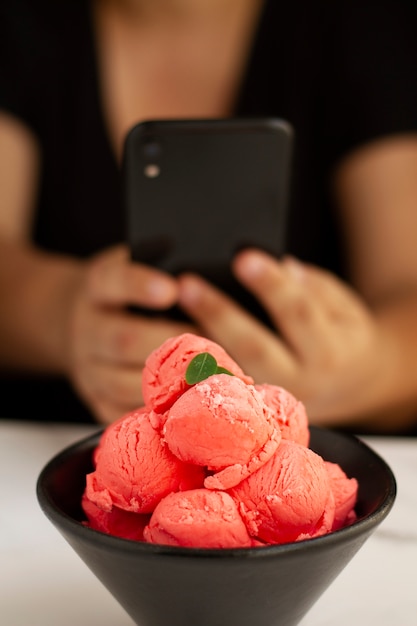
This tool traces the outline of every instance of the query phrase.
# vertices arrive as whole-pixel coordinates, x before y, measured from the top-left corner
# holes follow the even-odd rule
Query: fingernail
[[[180,291],[179,298],[180,302],[186,306],[193,306],[198,303],[200,299],[201,289],[200,281],[193,276],[189,275],[185,275],[180,278]]]
[[[263,258],[259,254],[250,252],[244,252],[237,258],[235,266],[237,273],[243,277],[250,279],[256,279],[264,272],[265,268],[265,264]]]
[[[150,298],[154,304],[165,304],[170,301],[175,297],[175,291],[171,283],[164,280],[154,278],[147,283],[147,292]]]
[[[291,275],[297,280],[303,280],[306,274],[304,265],[297,259],[287,255],[284,259],[284,265],[288,270]]]

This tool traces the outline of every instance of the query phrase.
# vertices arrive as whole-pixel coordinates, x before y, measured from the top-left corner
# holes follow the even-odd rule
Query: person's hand
[[[82,279],[75,294],[69,316],[67,349],[69,368],[68,375],[76,389],[100,422],[108,423],[142,404],[141,375],[145,360],[149,353],[169,337],[191,328],[164,318],[149,318],[128,312],[128,304],[151,308],[164,310],[176,302],[178,291],[177,283],[172,277],[145,266],[129,262],[127,250],[121,246],[100,254],[86,264]]]
[[[238,255],[234,262],[234,270],[237,277],[257,298],[268,313],[277,332],[264,326],[222,293],[199,277],[191,274],[184,274],[180,279],[180,304],[200,327],[202,332],[221,344],[258,383],[267,382],[285,387],[305,403],[310,417],[317,422],[335,422],[367,411],[378,396],[384,383],[384,366],[392,349],[390,339],[379,326],[371,312],[350,288],[328,272],[289,258],[279,262],[259,251],[247,250]]]

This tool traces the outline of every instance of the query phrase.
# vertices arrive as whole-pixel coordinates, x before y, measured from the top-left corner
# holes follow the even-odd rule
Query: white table
[[[97,427],[33,424],[0,420],[0,625],[8,626],[133,626],[131,620],[60,535],[41,511],[36,499],[35,486],[38,474],[46,462],[63,447],[95,431]],[[417,626],[417,438],[368,438],[367,442],[391,465],[398,482],[398,497],[391,513],[303,620],[302,626]]]

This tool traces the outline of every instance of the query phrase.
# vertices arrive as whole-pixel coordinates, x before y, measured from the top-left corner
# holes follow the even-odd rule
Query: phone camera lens
[[[150,141],[145,145],[144,150],[145,156],[149,159],[154,159],[158,157],[159,157],[161,150],[159,143],[155,141]]]

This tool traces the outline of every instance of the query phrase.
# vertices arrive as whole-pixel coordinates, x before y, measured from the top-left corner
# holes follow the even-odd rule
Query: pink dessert
[[[348,523],[352,523],[356,518],[356,514],[354,508],[357,496],[358,484],[356,478],[348,478],[342,468],[337,464],[326,461],[325,464],[329,475],[332,492],[334,496],[335,508],[332,530],[336,530],[342,527]]]
[[[82,504],[89,526],[96,530],[132,540],[186,547],[213,548],[242,548],[304,540],[336,530],[354,521],[358,485],[356,479],[348,477],[338,465],[327,461],[308,448],[309,440],[308,418],[303,404],[282,387],[266,384],[257,386],[221,347],[208,339],[188,333],[168,340],[148,357],[143,375],[143,395],[146,405],[124,416],[106,428],[94,453],[94,470],[87,475]]]
[[[255,385],[255,387],[262,396],[265,402],[272,410],[274,419],[277,421],[281,431],[282,438],[294,441],[308,447],[310,435],[308,425],[308,419],[305,407],[302,402],[298,400],[288,391],[281,387],[269,384]]]
[[[252,546],[252,540],[235,502],[226,492],[203,489],[197,489],[183,492],[175,492],[166,497],[158,504],[144,533],[145,540],[151,543],[191,547],[202,546],[209,548],[229,548],[248,547]]]
[[[307,536],[314,536],[319,528],[321,533],[322,522],[330,498],[331,486],[325,464],[322,458],[310,449],[297,443],[283,439],[275,454],[266,464],[240,483],[229,492],[238,504],[243,518],[251,534],[268,543],[286,543]]]
[[[202,467],[187,465],[170,452],[169,448],[162,442],[158,432],[151,426],[148,413],[144,411],[133,411],[107,428],[95,455],[95,470],[87,475],[85,496],[104,511],[110,512],[114,506],[126,511],[137,513],[150,513],[163,497],[174,491],[192,489],[203,485],[205,474]]]
[[[110,511],[104,510],[95,504],[84,494],[82,501],[82,506],[87,518],[89,526],[94,529],[118,537],[139,541],[143,541],[143,533],[145,526],[149,523],[150,515],[140,514],[135,513],[118,508],[117,506],[113,506]]]
[[[214,489],[226,489],[237,484],[244,478],[267,462],[275,452],[281,439],[281,433],[271,416],[271,412],[256,389],[236,377],[225,374],[216,374],[190,387],[174,404],[169,411],[163,430],[163,437],[171,451],[180,459],[186,462],[202,466],[215,473],[206,478],[204,486]]]
[[[189,387],[185,379],[185,372],[191,360],[200,353],[208,352],[215,358],[218,364],[246,382],[253,383],[252,378],[245,375],[236,362],[226,353],[222,347],[206,338],[188,333],[184,333],[166,341],[147,358],[143,372],[143,385],[142,390],[145,404],[150,407],[157,413],[162,413],[169,409],[179,396]]]

